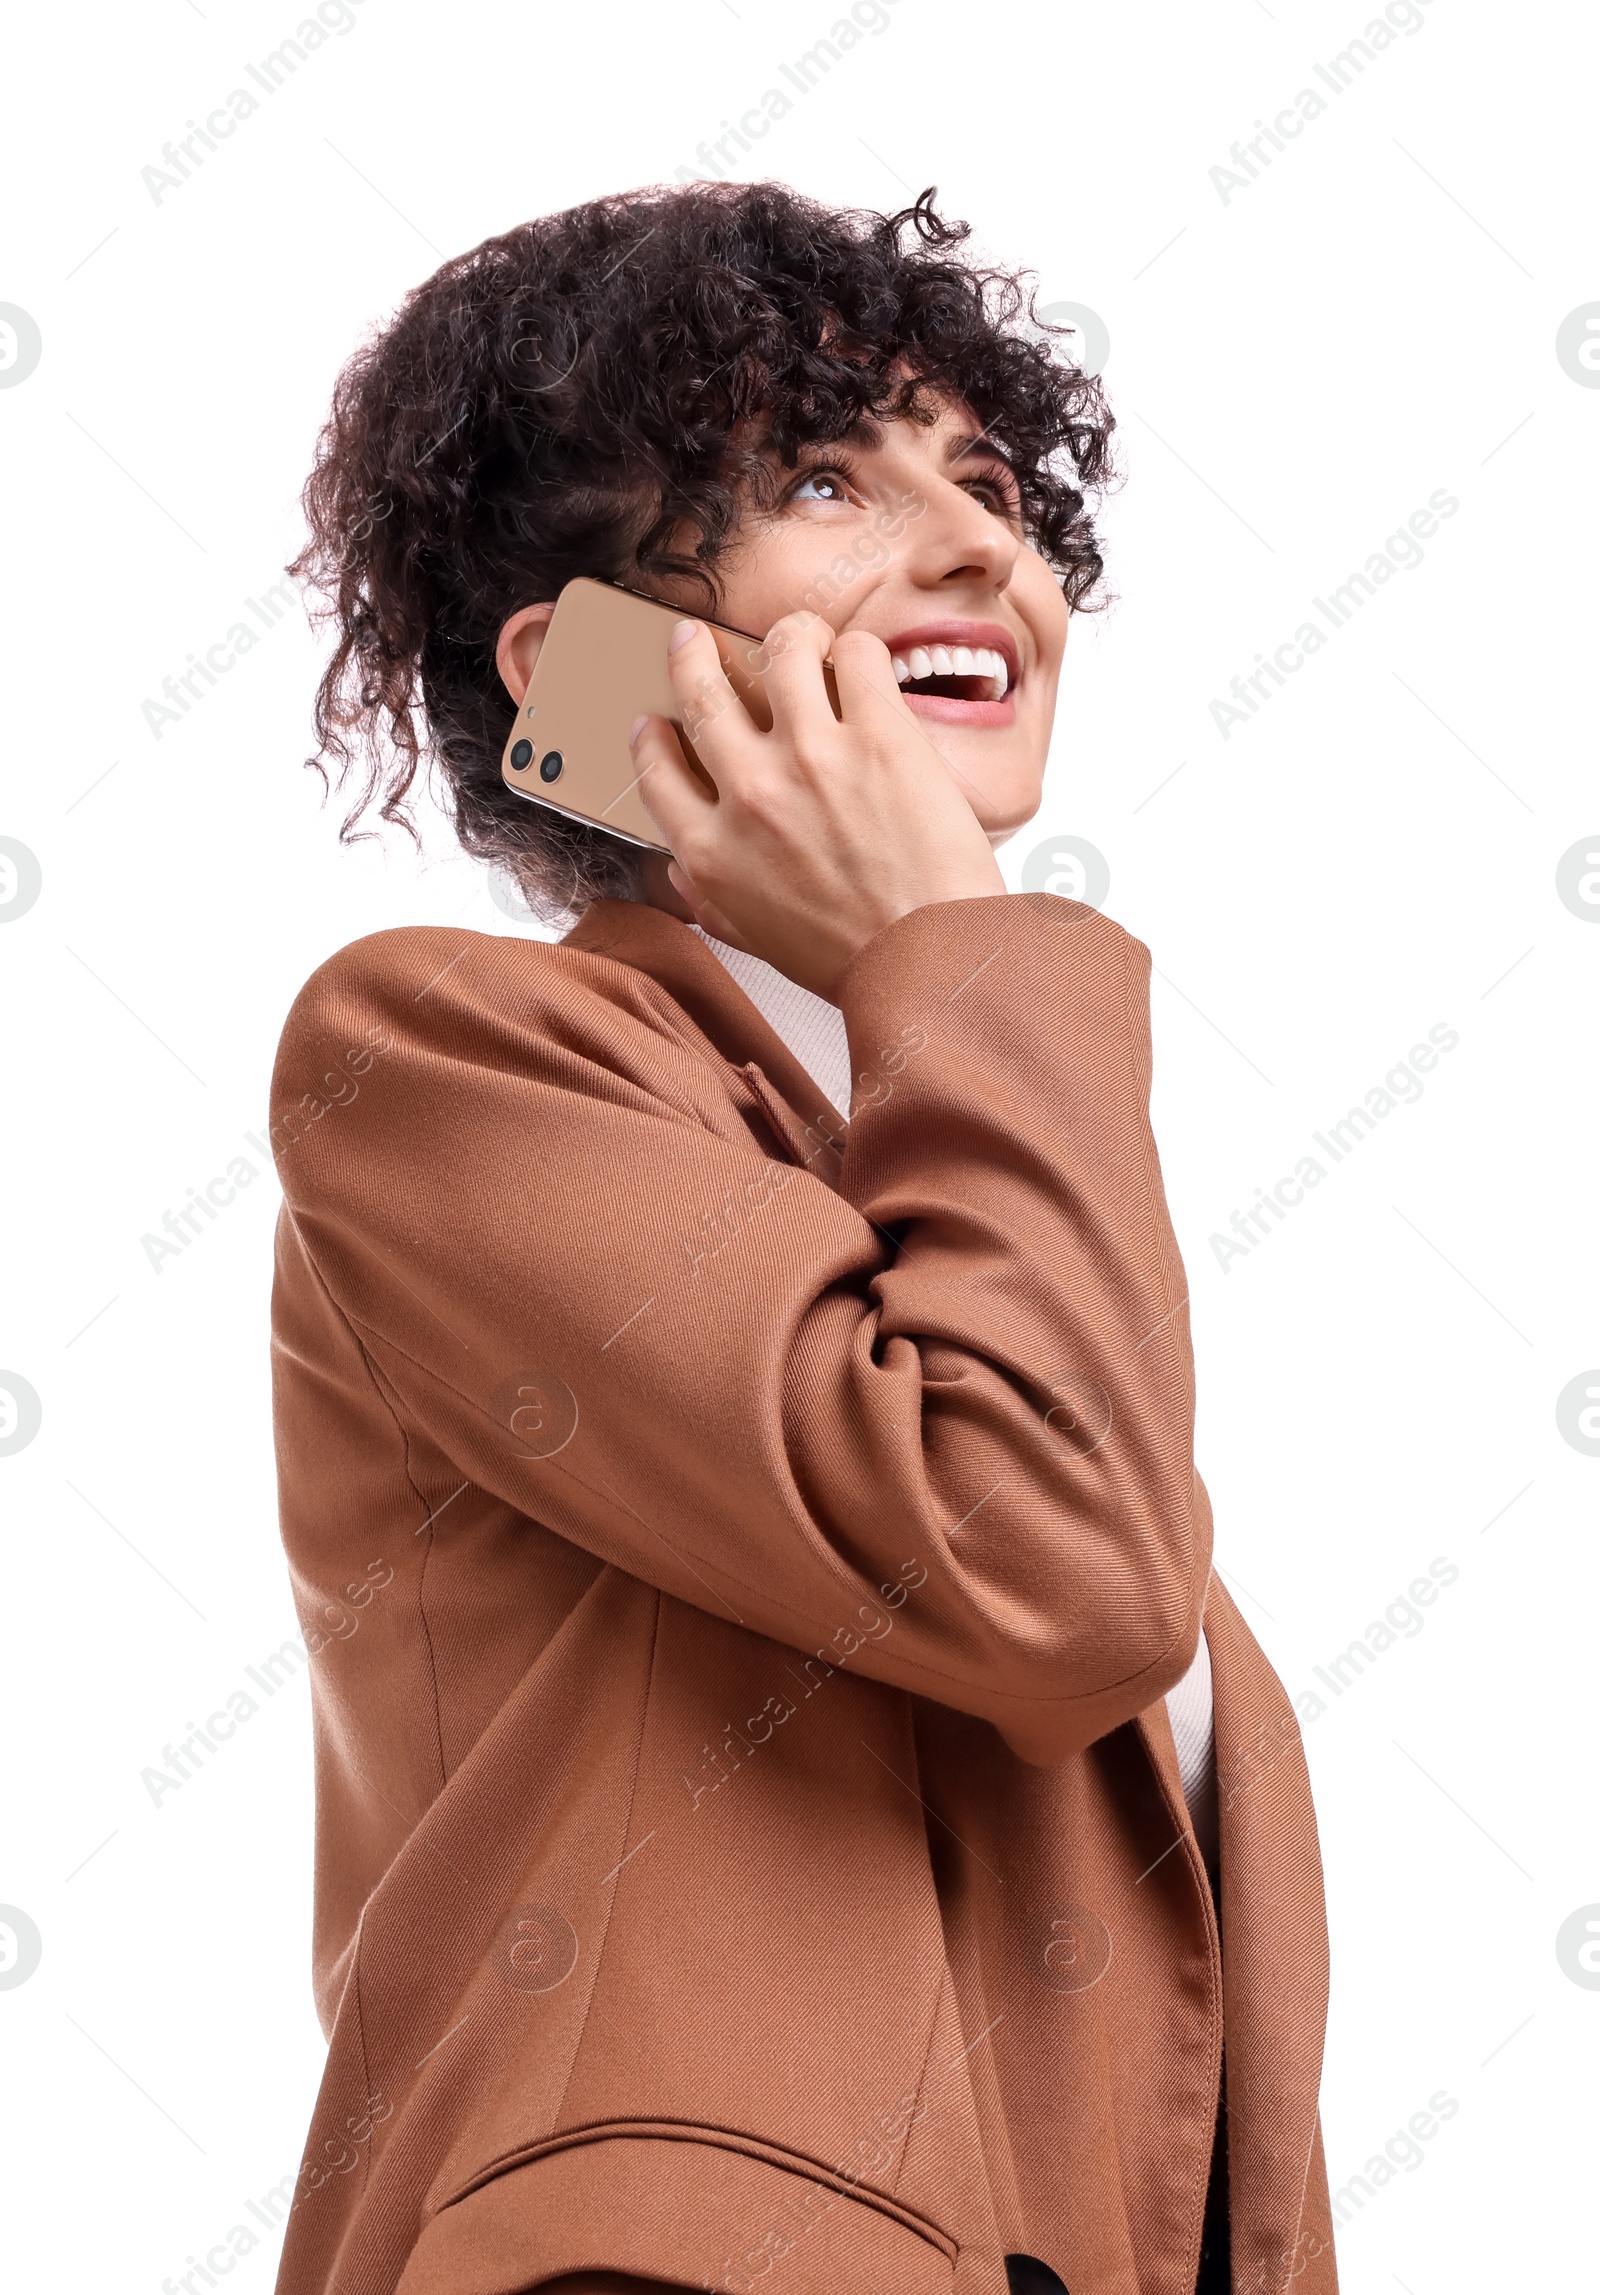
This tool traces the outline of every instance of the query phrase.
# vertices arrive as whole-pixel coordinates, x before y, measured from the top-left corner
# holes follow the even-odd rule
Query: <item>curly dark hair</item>
[[[410,828],[410,792],[425,757],[444,772],[462,845],[513,874],[533,907],[555,921],[603,894],[637,894],[641,849],[523,799],[502,784],[500,761],[515,711],[494,667],[497,635],[510,614],[583,574],[650,590],[653,577],[686,577],[717,613],[717,560],[763,471],[877,418],[932,419],[940,396],[964,400],[1016,468],[1026,533],[1054,567],[1075,609],[1092,602],[1103,567],[1087,502],[1109,477],[1112,420],[1097,382],[1058,357],[1019,274],[962,259],[969,226],[939,217],[932,188],[896,215],[832,210],[779,184],[699,183],[616,195],[520,225],[443,264],[343,369],[303,497],[311,537],[288,571],[315,593],[314,620],[334,622],[339,638],[315,698],[316,770],[358,783],[341,835],[348,841],[375,800],[382,819]]]

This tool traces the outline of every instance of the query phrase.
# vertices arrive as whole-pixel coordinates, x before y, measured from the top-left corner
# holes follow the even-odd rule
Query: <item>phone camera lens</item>
[[[552,783],[560,776],[563,770],[564,760],[561,752],[552,749],[540,760],[539,771],[541,779],[547,783]]]
[[[533,751],[531,743],[524,738],[515,743],[511,751],[511,763],[514,769],[520,771],[525,770],[532,761]]]

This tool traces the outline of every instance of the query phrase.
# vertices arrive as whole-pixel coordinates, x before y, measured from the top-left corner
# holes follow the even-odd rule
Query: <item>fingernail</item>
[[[630,748],[637,740],[641,731],[648,722],[648,713],[640,715],[634,720],[629,733],[628,740]]]
[[[676,624],[669,638],[667,651],[669,655],[675,652],[695,634],[699,626],[695,620],[685,619]]]

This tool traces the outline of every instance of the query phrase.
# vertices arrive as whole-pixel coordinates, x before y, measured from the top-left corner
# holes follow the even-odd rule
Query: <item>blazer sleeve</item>
[[[595,991],[592,957],[530,945],[515,994],[496,940],[477,935],[434,982],[443,934],[378,935],[315,974],[289,1017],[274,1078],[273,1137],[285,1192],[278,1281],[326,1286],[402,1420],[413,1419],[467,1477],[592,1554],[695,1606],[804,1652],[989,1720],[1023,1759],[1056,1763],[1144,1709],[1183,1675],[1195,1651],[1210,1563],[1210,1513],[1192,1464],[1193,1382],[1185,1284],[1149,1126],[1148,950],[1104,916],[1046,894],[938,904],[902,918],[860,950],[840,989],[858,1091],[836,1184],[762,1152],[699,1048],[662,1021],[660,994]]]

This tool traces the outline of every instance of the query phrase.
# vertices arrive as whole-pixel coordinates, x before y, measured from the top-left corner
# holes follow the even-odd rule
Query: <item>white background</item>
[[[1591,653],[1596,391],[1562,371],[1555,330],[1600,291],[1592,137],[1596,21],[1583,9],[1437,0],[1337,98],[1312,73],[1370,21],[1368,0],[988,8],[901,0],[745,161],[830,201],[893,208],[930,181],[990,251],[1103,317],[1127,483],[1105,518],[1117,606],[1075,629],[1043,814],[1009,860],[1056,833],[1088,838],[1110,862],[1109,910],[1154,950],[1158,1136],[1190,1277],[1220,1567],[1296,1693],[1440,1555],[1459,1578],[1305,1733],[1324,1833],[1335,1972],[1324,2116],[1337,2185],[1443,2088],[1460,2109],[1343,2231],[1342,2280],[1357,2295],[1565,2286],[1586,2275],[1577,2204],[1600,2134],[1593,2069],[1600,1998],[1557,1965],[1557,1928],[1599,1895],[1593,1671],[1600,1463],[1562,1439],[1556,1395],[1600,1360],[1593,1171],[1597,924],[1556,897],[1560,856],[1600,833]],[[140,1240],[262,1131],[276,1029],[310,968],[357,935],[411,919],[517,931],[446,836],[343,850],[303,758],[318,652],[296,606],[182,722],[154,739],[140,705],[234,624],[298,546],[297,494],[337,366],[436,260],[522,218],[674,173],[837,21],[837,1],[701,0],[590,11],[370,0],[185,183],[153,200],[140,173],[297,27],[297,0],[105,1],[14,16],[1,155],[8,231],[0,288],[43,332],[38,370],[0,395],[7,665],[1,829],[38,856],[43,894],[2,933],[9,1168],[0,1359],[42,1398],[38,1438],[4,1459],[7,1791],[0,1896],[38,1924],[42,1963],[0,1998],[12,2282],[86,2295],[162,2288],[296,2165],[322,2056],[309,1996],[310,1758],[304,1682],[268,1701],[203,1772],[153,1806],[139,1773],[294,1630],[275,1522],[265,1346],[274,1186],[265,1175],[157,1273]],[[1460,1044],[1314,1193],[1225,1271],[1209,1241],[1440,1021]],[[1460,509],[1283,690],[1224,741],[1209,708],[1440,488]],[[1224,201],[1209,172],[1307,86],[1329,99],[1298,141]],[[264,2235],[227,2284],[268,2295],[273,2243]]]

